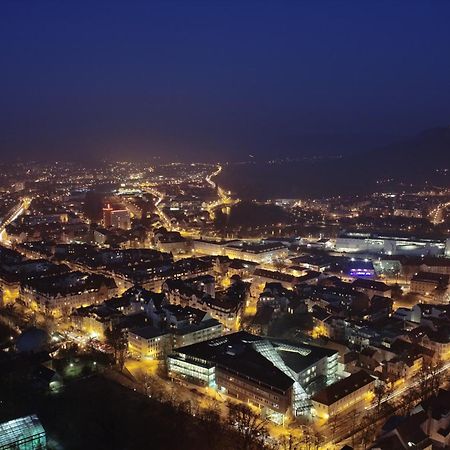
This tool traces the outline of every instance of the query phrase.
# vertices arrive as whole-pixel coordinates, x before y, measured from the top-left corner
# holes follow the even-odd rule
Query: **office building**
[[[337,361],[338,353],[333,350],[265,338],[241,331],[208,341],[176,349],[168,358],[168,368],[170,377],[185,379],[191,382],[211,387],[224,394],[255,406],[276,421],[281,421],[286,414],[301,415],[310,413],[309,396],[305,390],[319,379],[333,381],[340,375]]]

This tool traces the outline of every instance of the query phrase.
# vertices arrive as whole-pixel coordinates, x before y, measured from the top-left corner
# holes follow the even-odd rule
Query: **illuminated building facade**
[[[213,387],[224,394],[255,406],[269,416],[273,416],[276,421],[288,413],[296,415],[309,414],[310,410],[309,396],[305,389],[318,379],[324,379],[331,383],[339,376],[338,353],[334,351],[312,346],[294,344],[279,340],[271,340],[242,331],[198,344],[176,349],[168,358],[168,366],[170,377],[186,379],[192,382]]]
[[[113,209],[109,203],[104,209],[103,207],[103,224],[105,228],[108,228],[112,226],[112,215]]]
[[[420,256],[427,255],[433,256],[444,255],[446,251],[446,241],[441,239],[418,238],[401,236],[391,236],[378,234],[351,232],[349,233],[343,233],[336,238],[335,250],[340,252],[349,253],[365,253],[395,255],[399,254]]]
[[[263,242],[257,243],[248,243],[239,240],[227,241],[219,241],[193,240],[193,248],[195,252],[207,255],[218,255],[227,256],[232,259],[240,259],[260,264],[263,263],[268,263],[287,258],[288,254],[288,248],[284,245],[280,243],[267,243]]]
[[[361,370],[329,386],[315,394],[311,398],[314,415],[320,418],[327,419],[339,413],[353,409],[365,401],[372,401],[372,394],[375,384],[375,379],[365,372]]]
[[[128,347],[131,354],[137,358],[159,359],[166,355],[171,347],[171,335],[152,326],[146,326],[148,327],[130,330],[128,333]]]
[[[125,207],[115,208],[108,204],[103,210],[103,224],[106,229],[111,227],[125,230],[129,230],[131,227],[131,222],[130,213]]]
[[[449,303],[450,299],[450,276],[448,275],[430,272],[418,272],[412,277],[411,282],[410,291],[419,294],[426,296],[435,301],[446,303]]]
[[[112,211],[111,216],[111,227],[121,229],[125,230],[129,230],[131,227],[131,223],[130,212],[126,209],[118,209],[120,210],[116,210]]]
[[[44,277],[36,280],[29,280],[23,283],[21,287],[21,297],[24,302],[30,309],[37,310],[49,315],[57,317],[70,312],[74,309],[99,303],[113,296],[117,291],[117,287],[113,279],[101,275],[91,274],[75,271],[66,274],[48,277]]]

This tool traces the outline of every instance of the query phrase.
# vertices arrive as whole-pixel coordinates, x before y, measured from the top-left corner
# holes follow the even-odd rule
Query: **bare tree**
[[[302,429],[302,434],[301,443],[303,446],[301,447],[309,450],[311,448],[312,438],[312,432],[311,427],[307,426],[303,426]]]
[[[350,416],[351,423],[352,437],[352,447],[355,447],[356,431],[357,425],[359,422],[360,414],[358,411],[354,411]]]
[[[300,439],[299,439],[291,434],[287,435],[285,435],[280,438],[278,442],[279,442],[279,450],[300,450],[301,443]]]
[[[337,429],[339,425],[339,416],[335,414],[330,417],[328,421],[328,425],[331,432],[330,440],[333,441],[334,441]]]
[[[374,441],[376,434],[376,422],[374,417],[367,414],[361,420],[362,431],[361,432],[361,442],[364,450]]]
[[[204,433],[203,432],[204,437],[207,442],[207,448],[211,450],[222,448],[222,444],[218,438],[221,434],[220,432],[222,428],[221,418],[219,412],[215,409],[206,409],[199,412],[200,426]]]
[[[115,363],[119,366],[120,370],[122,370],[124,366],[126,354],[127,346],[127,338],[125,333],[123,329],[116,325],[112,325],[112,327],[106,329],[105,334],[106,342],[112,347],[114,356]]]
[[[261,448],[268,433],[266,426],[267,424],[267,420],[261,418],[251,410],[251,408],[244,404],[229,402],[228,405],[228,423],[231,429],[236,430],[240,438],[241,439],[235,441],[237,445],[236,450],[255,450]]]
[[[324,441],[325,440],[324,435],[317,431],[314,431],[312,434],[312,440],[313,448],[318,449]]]
[[[392,393],[393,391],[393,387],[392,383],[386,384],[380,381],[379,380],[375,386],[374,391],[374,392],[376,404],[376,408],[377,414],[379,414],[381,409],[381,405],[387,400]]]
[[[423,363],[422,366],[417,375],[417,386],[414,393],[417,400],[423,401],[431,395],[437,394],[442,383],[444,374],[442,368],[443,366],[442,361],[438,360],[439,361],[427,363]]]
[[[433,363],[428,366],[428,369],[430,380],[429,386],[432,394],[437,395],[441,386],[445,380],[445,375],[443,369],[443,362],[439,359]]]

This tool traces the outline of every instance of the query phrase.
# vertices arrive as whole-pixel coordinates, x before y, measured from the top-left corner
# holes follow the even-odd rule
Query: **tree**
[[[374,441],[376,434],[376,423],[373,417],[368,414],[362,418],[361,423],[362,428],[361,433],[361,442],[364,450]]]
[[[118,326],[114,324],[110,327],[112,328],[107,328],[105,332],[105,337],[108,344],[112,347],[114,356],[115,363],[119,366],[120,370],[122,370],[124,366],[126,354],[127,346],[127,338],[125,333],[123,329]]]
[[[154,377],[145,371],[143,370],[139,370],[134,377],[137,382],[140,386],[142,391],[146,396],[158,399],[160,399],[159,393],[160,389],[159,383],[157,382],[156,377]]]
[[[401,287],[397,282],[396,284],[392,286],[391,294],[391,298],[395,300],[398,300],[402,298],[403,292],[403,291]],[[398,280],[398,270],[396,274]]]
[[[285,262],[284,261],[280,259],[276,259],[273,263],[273,264],[277,271],[282,271],[286,266]]]
[[[440,361],[435,362],[423,363],[422,366],[417,375],[417,384],[416,389],[412,392],[415,400],[425,401],[430,395],[437,394],[442,383],[443,379],[442,362]]]
[[[223,448],[219,438],[221,435],[222,426],[220,414],[217,409],[208,409],[199,411],[200,426],[207,444],[207,448],[211,450]]]
[[[374,391],[374,392],[376,404],[376,410],[378,415],[380,412],[381,406],[383,402],[387,399],[392,392],[392,388],[384,383],[380,381],[379,380],[375,386]]]
[[[311,448],[312,438],[312,431],[311,427],[307,426],[303,426],[302,429],[302,433],[301,444],[303,444],[302,448],[305,448],[309,450]]]
[[[427,370],[429,377],[429,387],[431,391],[431,394],[436,395],[438,394],[440,388],[444,381],[445,375],[443,370],[443,363],[440,359],[430,364],[427,368]]]
[[[267,424],[267,420],[261,418],[251,410],[251,408],[244,404],[228,402],[228,424],[232,430],[237,431],[239,439],[235,440],[237,445],[236,450],[253,450],[260,449],[263,445],[263,443],[268,434],[266,426]]]
[[[291,434],[287,435],[285,435],[280,438],[279,443],[279,450],[300,450],[301,442],[299,439]]]
[[[353,411],[350,415],[351,426],[352,436],[351,435],[352,441],[352,447],[355,447],[355,441],[357,430],[356,432],[357,425],[359,422],[360,412],[356,411]]]
[[[316,430],[311,426],[303,426],[302,429],[302,437],[300,442],[302,445],[298,449],[318,449],[320,445],[324,442],[325,438],[323,434]]]
[[[328,426],[331,432],[331,438],[330,436],[331,441],[334,441],[337,429],[339,425],[339,416],[335,414],[330,417],[328,421]]]
[[[320,446],[324,441],[324,435],[317,431],[314,431],[312,434],[312,440],[313,448],[318,449]]]

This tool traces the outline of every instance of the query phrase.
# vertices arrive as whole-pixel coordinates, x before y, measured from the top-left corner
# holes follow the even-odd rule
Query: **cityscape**
[[[0,170],[0,450],[107,450],[356,450],[449,449],[450,443],[450,139],[448,91],[441,95],[448,115],[439,119],[424,111],[423,130],[402,127],[404,114],[419,119],[409,104],[398,121],[400,140],[379,134],[380,145],[367,144],[367,152],[355,152],[332,132],[333,150],[326,150],[306,138],[311,151],[293,145],[268,146],[274,135],[263,136],[266,122],[240,150],[242,136],[232,133],[211,153],[193,138],[198,129],[185,135],[175,111],[183,111],[190,96],[179,93],[188,86],[154,76],[179,94],[170,129],[149,143],[140,135],[139,108],[125,112],[137,120],[129,130],[115,125],[106,110],[93,108],[87,97],[78,97],[76,87],[65,96],[55,87],[35,80],[36,89],[48,89],[48,102],[40,106],[43,117],[50,113],[53,96],[68,104],[73,119],[30,119],[36,98],[29,91],[30,110],[18,138],[8,124],[19,111],[0,108],[6,119],[0,126],[0,148],[4,149]],[[181,54],[193,43],[195,50],[208,45],[195,30],[214,16],[219,33],[233,21],[239,35],[241,19],[258,36],[262,29],[246,20],[248,11],[273,31],[274,23],[292,28],[285,7],[298,19],[300,13],[317,14],[311,2],[279,5],[244,2],[244,6],[188,1],[129,6],[117,1],[107,13],[101,2],[93,2],[92,17],[86,22],[77,16],[77,7],[42,2],[42,9],[24,1],[21,9],[12,3],[3,9],[13,31],[22,30],[20,21],[34,25],[44,16],[58,18],[51,28],[80,40],[80,53],[92,54],[91,37],[110,56],[131,49],[112,33],[107,47],[96,25],[124,22],[122,33],[150,40],[149,31],[133,28],[145,18],[169,26],[182,53],[174,55],[188,67],[196,62]],[[448,50],[450,9],[442,3],[431,2],[441,45]],[[118,130],[129,137],[129,146],[107,152],[101,144],[104,125],[115,141]],[[81,116],[92,114],[103,131],[94,137],[76,130]],[[51,142],[30,131],[36,126],[54,127],[60,151],[51,150]],[[122,72],[110,78],[121,82],[126,109],[132,104],[134,86]],[[172,65],[171,43],[151,43],[164,54],[165,71]],[[111,67],[96,60],[74,70],[82,85],[84,68]],[[59,52],[58,42],[49,43],[38,33],[48,55]],[[191,103],[192,117],[183,119],[190,127],[202,108]],[[270,110],[289,100],[279,90],[280,100],[268,99]],[[86,139],[80,152],[69,150],[81,135]],[[276,37],[268,51],[278,55],[282,46]],[[252,47],[253,41],[247,34],[234,42]],[[164,100],[156,95],[152,99],[165,115]],[[341,5],[354,15],[356,6],[349,0]],[[0,83],[7,90],[14,87],[13,77]],[[236,67],[249,49],[234,54]],[[213,65],[230,72],[205,50]],[[242,91],[241,110],[252,99]],[[225,121],[212,106],[207,115]],[[87,35],[71,26],[83,22]],[[33,31],[26,31],[26,40],[31,49]],[[11,59],[18,44],[11,36]],[[217,83],[226,91],[227,83],[217,75]],[[47,73],[46,62],[41,60],[39,73]],[[231,12],[243,15],[228,22]],[[334,11],[333,1],[321,5]],[[208,24],[207,36],[216,36]],[[77,139],[64,136],[68,129]],[[327,102],[316,106],[325,110]]]

